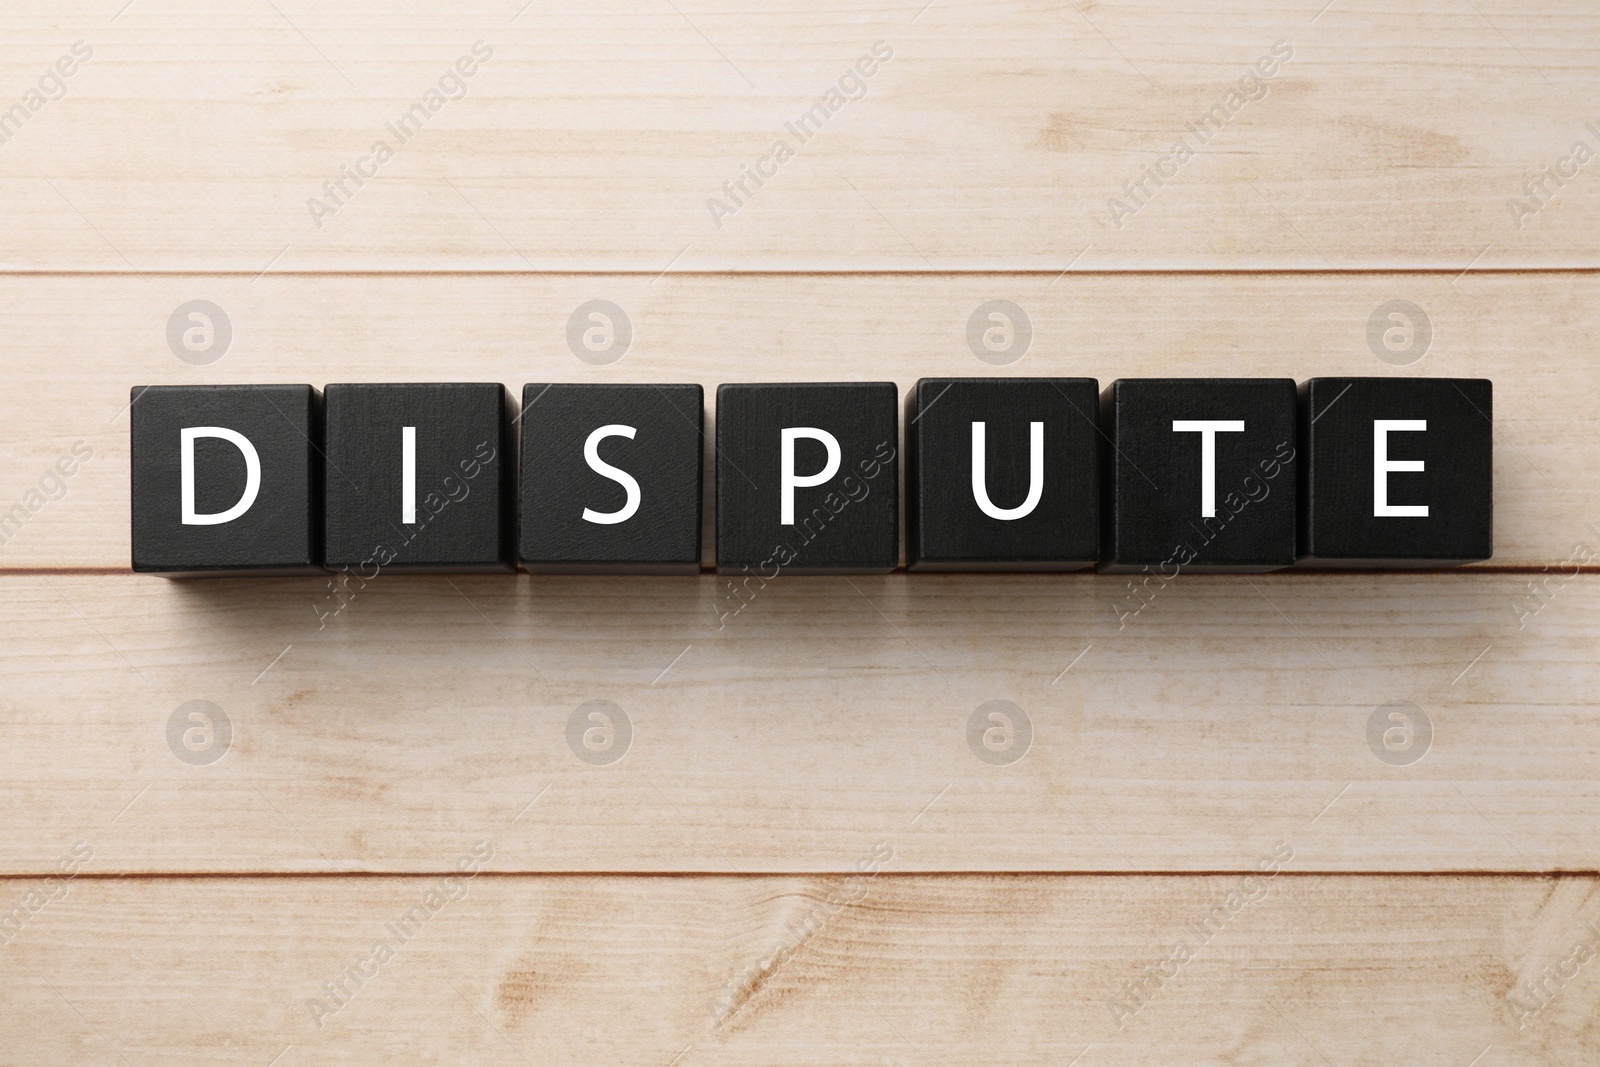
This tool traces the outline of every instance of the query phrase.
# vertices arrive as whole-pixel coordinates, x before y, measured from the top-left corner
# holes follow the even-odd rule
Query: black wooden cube
[[[717,392],[717,568],[723,574],[749,569],[768,579],[782,573],[885,573],[898,563],[897,493],[898,391],[894,383],[813,383],[809,384],[723,384]]]
[[[525,385],[520,426],[519,558],[529,572],[698,574],[701,548],[703,391],[700,385],[604,384],[538,384]]]
[[[1357,378],[1312,378],[1301,387],[1301,550],[1304,564],[1319,566],[1384,567],[1448,566],[1491,558],[1493,549],[1492,474],[1492,382],[1483,379]]]
[[[320,395],[309,385],[199,385],[135,387],[130,412],[132,570],[175,577],[313,573],[317,571],[320,459],[313,444],[320,436]]]
[[[1297,399],[1293,379],[1118,379],[1103,393],[1101,406],[1106,493],[1103,571],[1133,571],[1148,568],[1171,577],[1182,571],[1265,571],[1293,565],[1296,558],[1296,455]]]
[[[514,459],[509,453],[510,396],[499,383],[450,383],[446,384],[335,384],[325,387],[324,563],[333,568],[352,567],[362,573],[512,571],[514,510],[512,506]]]
[[[907,407],[907,569],[934,571],[1068,571],[1096,564],[1100,547],[1098,383],[1090,378],[931,378],[918,381]]]

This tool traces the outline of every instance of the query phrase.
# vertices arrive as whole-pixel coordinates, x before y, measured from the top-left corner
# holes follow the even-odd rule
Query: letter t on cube
[[[1103,571],[1138,571],[1147,567],[1170,577],[1182,572],[1264,571],[1290,566],[1296,562],[1297,475],[1296,460],[1297,410],[1295,384],[1292,379],[1167,379],[1117,379],[1101,396],[1105,482]]]

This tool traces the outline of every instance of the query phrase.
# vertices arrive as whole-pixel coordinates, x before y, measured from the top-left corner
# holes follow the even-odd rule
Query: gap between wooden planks
[[[975,375],[1202,376],[1428,375],[1493,378],[1496,388],[1496,567],[1571,569],[1578,544],[1600,544],[1600,485],[1586,474],[1600,464],[1600,423],[1588,415],[1600,390],[1587,339],[1600,330],[1600,275],[1590,272],[1468,274],[1327,274],[661,275],[70,276],[0,275],[0,326],[10,387],[0,399],[0,512],[22,497],[80,439],[96,456],[0,550],[0,569],[123,568],[128,562],[127,406],[132,388],[150,383],[501,380],[518,389],[524,381],[697,381],[707,385],[714,420],[714,385],[741,380],[895,380],[903,392],[921,376]],[[615,301],[631,319],[633,343],[621,360],[602,367],[581,361],[568,347],[567,322],[579,305],[596,297]],[[180,304],[200,297],[220,304],[234,327],[231,347],[206,367],[184,363],[167,347],[167,321]],[[1011,299],[1028,315],[1033,339],[1025,356],[1003,368],[979,360],[968,343],[968,323],[980,303]],[[1408,366],[1393,366],[1373,353],[1368,324],[1381,304],[1410,299],[1429,319],[1433,336],[1425,354]]]
[[[1592,1024],[1600,987],[1593,961],[1551,984],[1544,1008],[1521,1014],[1530,984],[1563,967],[1600,919],[1594,876],[1287,876],[1159,876],[756,877],[752,878],[561,877],[320,879],[236,878],[83,880],[40,910],[0,950],[7,972],[0,1037],[15,1062],[176,1062],[204,1047],[209,1062],[240,1065],[365,1062],[777,1064],[796,1060],[849,1064],[973,1062],[1129,1067],[1154,1062],[1409,1063],[1545,1065],[1593,1062],[1600,1049]],[[1122,1010],[1133,982],[1148,983],[1137,1011]],[[1190,958],[1170,964],[1180,942]],[[7,901],[24,887],[4,882]]]

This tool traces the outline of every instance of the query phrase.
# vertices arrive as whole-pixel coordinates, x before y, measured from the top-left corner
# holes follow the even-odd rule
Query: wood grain
[[[1554,590],[1544,608],[1519,619],[1528,579],[1515,575],[1184,576],[1137,599],[1123,576],[898,576],[776,579],[737,612],[718,578],[384,576],[351,589],[344,608],[319,579],[170,581],[126,577],[12,576],[0,612],[1,727],[9,766],[0,794],[0,871],[47,871],[63,841],[94,832],[102,871],[447,871],[451,844],[465,834],[495,836],[502,870],[750,872],[845,871],[874,839],[892,836],[906,871],[1205,871],[1246,869],[1265,841],[1292,839],[1305,871],[1594,870],[1597,863],[1600,598],[1592,575]],[[208,767],[185,763],[168,723],[192,699],[215,702],[232,725],[231,751]],[[600,766],[581,757],[570,723],[591,700],[611,701],[632,728]],[[987,763],[967,731],[975,710],[995,699],[1014,703],[1011,763]],[[1390,738],[1406,764],[1386,762],[1387,703],[1414,703],[1433,731]]]
[[[866,1064],[1014,1063],[1029,1064],[1267,1063],[1311,1067],[1352,1063],[1560,1065],[1593,1062],[1600,1051],[1593,1020],[1600,988],[1592,961],[1558,986],[1543,1011],[1518,1016],[1528,985],[1561,966],[1600,918],[1594,877],[1208,877],[898,877],[887,872],[852,883],[848,878],[555,878],[479,876],[450,887],[433,878],[77,879],[1,948],[7,972],[0,1035],[11,1063],[172,1063],[197,1057],[219,1064],[409,1063]],[[1112,1010],[1128,984],[1165,971],[1140,1011],[1120,1016]],[[1255,894],[1203,940],[1194,931],[1232,893]],[[323,985],[340,980],[348,991],[339,1007]],[[20,899],[29,883],[5,881],[0,890]],[[1181,941],[1193,959],[1164,965]],[[363,964],[384,940],[391,958]],[[359,986],[343,972],[359,966],[368,973]]]
[[[78,439],[96,453],[67,483],[65,498],[43,505],[0,550],[0,568],[128,566],[127,406],[131,388],[152,383],[500,380],[519,392],[526,381],[699,381],[714,408],[714,385],[732,381],[896,380],[904,394],[919,376],[1004,374],[1086,376],[1284,376],[1413,374],[1493,378],[1496,386],[1495,566],[1539,567],[1567,563],[1579,542],[1600,546],[1600,486],[1589,474],[1600,461],[1600,424],[1584,413],[1600,384],[1588,339],[1600,331],[1600,275],[1581,272],[1485,275],[1207,274],[673,276],[314,276],[0,277],[0,332],[12,354],[0,403],[0,513],[22,497]],[[196,297],[213,300],[230,316],[234,340],[220,360],[199,368],[179,360],[168,347],[165,328],[175,308]],[[619,361],[599,367],[578,359],[568,347],[567,321],[579,304],[598,297],[616,302],[632,320],[633,344]],[[1020,361],[998,368],[975,357],[966,334],[970,315],[992,298],[1015,301],[1032,322],[1032,344]],[[1431,322],[1432,340],[1425,355],[1406,367],[1380,361],[1369,344],[1368,323],[1377,307],[1395,298],[1416,302]]]
[[[1600,227],[1591,171],[1569,163],[1575,141],[1600,150],[1593,100],[1600,85],[1600,29],[1583,0],[1380,5],[1205,0],[1182,7],[1133,0],[1088,4],[905,2],[866,10],[845,0],[779,0],[743,10],[702,3],[484,2],[438,5],[168,2],[34,1],[8,4],[0,22],[0,102],[18,101],[76,40],[95,54],[0,149],[0,188],[11,211],[1,262],[16,269],[508,269],[994,268],[1129,267],[1596,266]],[[786,130],[881,40],[894,56],[865,81],[865,97],[840,104],[805,142]],[[387,130],[479,40],[494,54],[405,142]],[[782,139],[793,156],[735,203],[727,192]],[[1525,183],[1558,164],[1577,175],[1539,195],[1546,207],[1519,215],[1511,201],[1537,205]],[[358,187],[342,177],[382,138],[396,153]],[[1240,81],[1277,46],[1293,51],[1260,90]],[[1219,106],[1233,111],[1205,143],[1188,130]],[[1180,137],[1195,156],[1180,165],[1169,160]],[[313,218],[312,197],[339,209]],[[345,197],[322,188],[345,179]],[[1146,168],[1170,172],[1157,187]]]
[[[1600,154],[1600,23],[1582,0],[1258,5],[1243,0],[854,4],[468,0],[462,4],[19,0],[0,9],[0,367],[0,517],[26,509],[0,551],[0,1063],[406,1062],[713,1064],[1174,1063],[1562,1065],[1600,1061],[1595,964],[1569,965],[1599,927],[1600,590],[1582,565],[1600,542],[1600,388],[1590,343],[1600,324],[1600,218],[1591,163],[1557,183],[1578,142]],[[322,580],[166,582],[127,575],[129,387],[153,382],[897,380],[986,373],[1087,376],[1416,374],[1496,381],[1496,558],[1459,574],[1187,576],[1156,590],[1094,575],[778,579],[739,602],[719,579],[379,577],[339,605]],[[392,158],[319,221],[309,209],[477,40],[494,53]],[[761,187],[727,191],[878,40],[894,53]],[[1028,355],[998,372],[968,348],[968,316],[994,298],[1018,302],[1034,329]],[[1278,44],[1294,53],[1192,158],[1157,183],[1152,168]],[[635,335],[623,360],[594,367],[568,349],[568,316],[596,297],[622,305]],[[165,339],[174,308],[198,297],[225,307],[235,337],[215,364],[183,363]],[[1407,367],[1386,362],[1368,339],[1375,309],[1400,298],[1425,309],[1432,346]],[[977,709],[1002,699],[1032,736],[1017,762],[986,761]],[[582,760],[583,707],[599,699],[628,716],[625,755]],[[233,731],[220,761],[197,763],[180,707],[212,701]],[[1118,1006],[1219,908],[1231,915],[1135,1013]],[[382,938],[396,949],[338,1011],[314,1007]],[[1392,704],[1433,731],[1422,758],[1384,744]],[[40,79],[78,41],[94,51],[56,93]],[[479,843],[494,851],[475,880],[445,882]],[[54,98],[17,121],[11,107],[40,86]],[[1261,898],[1246,878],[1289,850]],[[44,880],[76,851],[77,878]]]

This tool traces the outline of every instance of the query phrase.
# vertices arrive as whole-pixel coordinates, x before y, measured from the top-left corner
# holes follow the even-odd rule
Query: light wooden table
[[[1600,361],[1600,14],[1583,0],[1356,2],[778,3],[734,9],[697,0],[435,4],[14,0],[0,9],[0,354],[0,511],[21,505],[0,549],[0,1064],[622,1063],[661,1067],[713,1064],[1582,1064],[1599,1062],[1600,763]],[[324,580],[169,582],[127,573],[129,387],[155,382],[896,380],[986,374],[1487,376],[1496,380],[1496,558],[1452,573],[1182,577],[1140,603],[1124,576],[780,578],[719,625],[727,583],[701,579],[380,577],[319,626]],[[1033,334],[1026,355],[995,372],[968,344],[968,317],[995,298],[1021,306]],[[601,366],[568,347],[569,317],[593,298],[624,308],[633,334],[623,358]],[[1032,738],[1020,759],[986,763],[968,743],[969,716],[988,700],[1012,701]],[[168,318],[192,299],[224,309],[232,340],[212,363],[168,342]],[[567,740],[576,708],[610,700],[621,744],[586,763]]]

